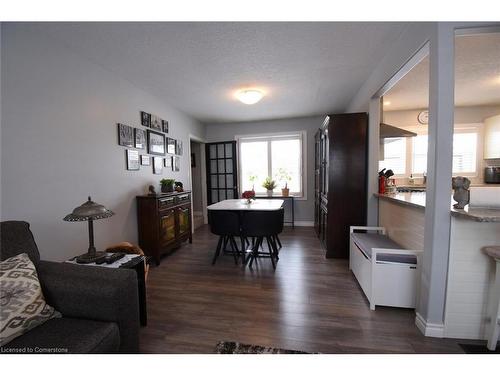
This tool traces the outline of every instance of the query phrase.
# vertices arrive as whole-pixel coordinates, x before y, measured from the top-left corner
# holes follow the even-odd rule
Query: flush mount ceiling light
[[[391,102],[389,101],[385,101],[383,102],[384,106],[390,106]]]
[[[238,100],[245,104],[250,105],[255,104],[260,101],[263,97],[264,95],[262,91],[255,89],[245,89],[237,92],[236,96]]]

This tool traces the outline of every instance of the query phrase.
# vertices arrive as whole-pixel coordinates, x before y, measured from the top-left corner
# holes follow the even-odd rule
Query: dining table
[[[258,199],[252,200],[250,204],[246,199],[227,199],[210,205],[207,207],[208,211],[224,210],[229,211],[238,211],[242,213],[249,211],[276,211],[281,209],[283,205],[284,201],[283,199]],[[245,253],[253,251],[251,249],[247,249],[245,244],[242,241],[242,248],[243,262],[245,262]],[[223,249],[226,253],[226,247],[227,243],[224,243]],[[210,213],[209,215],[209,223],[210,221]],[[252,248],[254,244],[252,240]],[[279,243],[281,247],[281,245],[278,238]]]

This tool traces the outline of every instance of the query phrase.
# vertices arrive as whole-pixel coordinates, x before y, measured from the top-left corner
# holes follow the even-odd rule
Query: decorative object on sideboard
[[[165,155],[166,148],[165,143],[165,138],[164,134],[152,130],[148,130],[147,132],[148,148],[148,153],[154,155],[161,155],[161,156]]]
[[[149,155],[142,155],[140,156],[141,160],[141,165],[147,166],[151,165],[151,159]]]
[[[134,141],[134,147],[138,149],[145,149],[146,147],[146,133],[144,130],[136,128],[134,128],[134,132],[135,136]]]
[[[157,157],[153,157],[153,173],[156,174],[162,174],[163,168],[163,158]]]
[[[176,140],[171,138],[167,138],[166,142],[167,144],[167,153],[170,154],[175,154],[176,150]]]
[[[164,164],[165,168],[172,170],[172,156],[166,156],[168,157],[164,158]]]
[[[161,187],[161,191],[162,193],[166,193],[173,192],[174,190],[174,186],[175,180],[173,179],[163,179],[161,180],[160,181]]]
[[[126,166],[127,170],[131,170],[136,171],[140,169],[139,156],[139,152],[136,150],[127,149],[126,152]]]
[[[105,252],[97,252],[94,244],[93,221],[100,219],[108,218],[114,215],[112,211],[105,208],[103,205],[93,202],[89,196],[87,201],[74,209],[72,213],[67,215],[62,219],[65,221],[88,221],[89,241],[89,247],[87,253],[79,256],[75,259],[79,263],[92,263],[105,256]]]
[[[178,155],[182,155],[183,153],[183,145],[182,141],[178,140],[176,142],[176,147],[175,154]]]
[[[180,158],[177,156],[173,156],[172,159],[172,170],[176,172],[179,172],[180,170]]]
[[[153,185],[149,185],[148,190],[148,194],[151,195],[157,195],[157,193],[155,187]]]
[[[119,145],[129,147],[134,147],[134,128],[124,124],[118,123],[118,141]]]
[[[269,197],[273,195],[273,191],[276,187],[276,183],[269,175],[264,181],[262,185],[267,191],[267,194]]]
[[[169,125],[168,121],[164,120],[162,120],[162,130],[164,133],[168,133],[169,131]]]
[[[253,190],[247,190],[242,193],[242,198],[246,200],[246,204],[251,204],[254,199],[255,201],[255,191]]]
[[[177,181],[174,183],[175,189],[175,191],[179,192],[183,192],[184,191],[183,187],[183,183],[179,181]]]
[[[151,116],[149,113],[142,111],[141,112],[141,124],[146,127],[150,127],[151,120]]]
[[[468,178],[460,176],[452,177],[452,187],[454,191],[453,198],[457,203],[453,205],[454,208],[459,209],[463,209],[469,202],[470,198],[470,194],[469,189],[471,182]]]

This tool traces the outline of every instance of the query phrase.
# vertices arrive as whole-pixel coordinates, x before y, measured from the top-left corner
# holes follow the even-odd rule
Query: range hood
[[[390,138],[409,137],[413,137],[417,136],[417,134],[413,132],[402,129],[385,123],[380,123],[380,138]]]

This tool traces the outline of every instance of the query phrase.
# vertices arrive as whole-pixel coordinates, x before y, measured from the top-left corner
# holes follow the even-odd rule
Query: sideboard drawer
[[[161,210],[167,209],[175,205],[175,198],[173,197],[165,197],[167,198],[162,198],[158,200],[158,209]]]
[[[187,202],[190,202],[190,198],[189,194],[182,194],[177,196],[177,203],[180,204]]]

